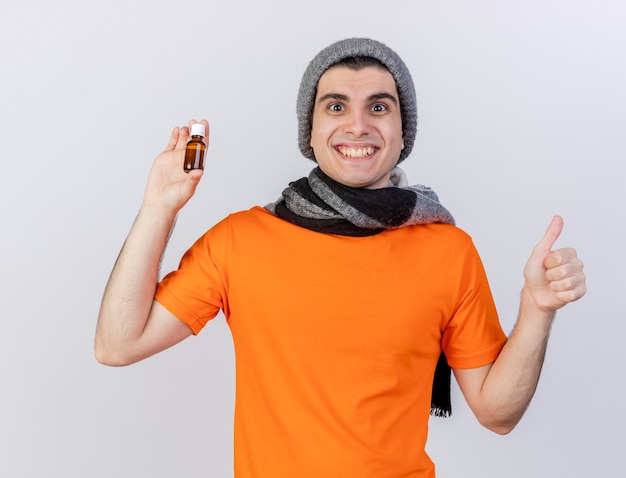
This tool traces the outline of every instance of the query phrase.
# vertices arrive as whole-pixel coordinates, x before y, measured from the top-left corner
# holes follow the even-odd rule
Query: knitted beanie
[[[401,153],[398,162],[404,160],[412,150],[417,130],[417,109],[415,89],[410,73],[404,62],[395,52],[385,45],[377,41],[366,38],[351,38],[336,42],[327,47],[317,54],[309,64],[302,78],[297,99],[297,108],[299,147],[304,156],[315,161],[314,153],[310,145],[314,104],[319,80],[325,71],[345,58],[360,56],[375,58],[385,66],[394,78],[399,96],[403,132],[404,148]]]

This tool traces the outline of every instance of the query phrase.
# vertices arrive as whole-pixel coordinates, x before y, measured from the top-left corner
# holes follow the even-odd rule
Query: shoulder
[[[433,223],[429,224],[409,226],[397,230],[402,232],[407,236],[413,239],[421,240],[442,245],[449,245],[472,244],[472,238],[467,232],[455,225],[440,223]]]
[[[260,206],[255,206],[247,210],[244,210],[232,213],[223,219],[220,223],[216,224],[215,228],[222,229],[226,228],[231,231],[237,231],[241,233],[248,232],[250,233],[261,234],[265,231],[275,233],[279,230],[287,225],[288,229],[294,226],[279,218],[267,209]]]
[[[267,236],[277,238],[284,235],[292,236],[297,233],[297,227],[279,218],[265,208],[260,206],[255,206],[247,210],[243,210],[231,213],[225,217],[209,229],[202,237],[203,241],[228,240],[230,241],[236,238],[238,242],[259,240],[263,237]]]
[[[277,218],[268,210],[260,206],[255,206],[249,209],[238,211],[229,214],[218,222],[206,232],[209,233],[214,230],[221,230],[236,227],[252,227],[256,225],[268,222],[271,222]]]
[[[261,206],[255,206],[250,209],[234,212],[228,215],[225,220],[233,222],[248,222],[252,221],[254,222],[271,220],[272,218],[276,219],[275,215],[265,208]]]

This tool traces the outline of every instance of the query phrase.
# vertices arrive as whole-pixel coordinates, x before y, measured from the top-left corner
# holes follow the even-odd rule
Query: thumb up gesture
[[[583,263],[577,256],[575,249],[569,248],[552,249],[563,228],[563,219],[559,216],[554,216],[543,237],[534,248],[524,268],[525,288],[536,307],[545,312],[553,312],[567,304],[581,298],[586,292],[586,278],[583,272]]]

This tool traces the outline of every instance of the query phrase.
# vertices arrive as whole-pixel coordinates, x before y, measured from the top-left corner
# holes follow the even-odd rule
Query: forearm
[[[95,352],[99,361],[112,363],[123,362],[122,358],[141,336],[144,330],[151,307],[158,278],[160,262],[175,220],[175,214],[163,212],[157,208],[143,205],[116,262],[105,290],[100,311],[96,333]]]
[[[481,421],[489,428],[499,433],[508,433],[518,423],[528,406],[536,390],[545,356],[550,331],[555,315],[555,311],[544,311],[537,307],[525,288],[522,293],[518,320],[514,330],[498,357],[489,370],[481,391],[483,408],[482,413],[484,417]]]
[[[586,293],[584,267],[573,248],[551,249],[562,231],[563,220],[555,215],[543,237],[534,248],[524,268],[524,285],[521,296],[519,316],[515,329],[496,360],[492,364],[472,369],[454,369],[459,384],[469,404],[479,421],[488,428],[498,433],[508,433],[518,423],[528,406],[535,392],[544,360],[551,327],[557,310],[569,303],[577,300]]]

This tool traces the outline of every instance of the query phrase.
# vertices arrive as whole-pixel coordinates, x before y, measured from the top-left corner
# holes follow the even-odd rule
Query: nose
[[[345,116],[346,120],[344,127],[345,134],[349,134],[356,138],[369,134],[371,127],[366,113],[360,110],[354,109],[349,112],[349,114]]]

